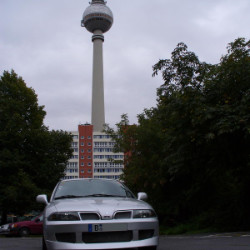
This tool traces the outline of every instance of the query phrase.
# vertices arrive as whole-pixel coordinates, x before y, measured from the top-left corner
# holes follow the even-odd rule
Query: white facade
[[[124,154],[120,152],[118,153],[113,153],[114,143],[110,137],[110,136],[102,132],[94,132],[93,135],[93,178],[98,178],[119,179],[121,174],[123,173],[124,165]]]
[[[73,150],[73,154],[72,158],[68,161],[65,173],[65,178],[63,179],[70,179],[79,178],[79,141],[78,136],[79,138],[78,131],[75,131],[70,133],[73,135],[73,141],[71,146]]]

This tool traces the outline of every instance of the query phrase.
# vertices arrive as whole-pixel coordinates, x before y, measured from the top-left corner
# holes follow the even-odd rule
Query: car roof
[[[120,181],[113,179],[101,178],[103,179],[95,178],[76,178],[72,179],[65,179],[60,181],[60,182],[64,182],[77,181],[87,181],[91,180],[104,181],[108,181],[121,183]]]

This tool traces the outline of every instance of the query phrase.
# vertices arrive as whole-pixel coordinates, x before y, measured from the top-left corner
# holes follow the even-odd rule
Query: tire
[[[30,235],[30,230],[28,228],[24,227],[19,230],[19,235],[22,237],[26,237]]]
[[[47,247],[43,236],[42,241],[42,250],[47,250]]]

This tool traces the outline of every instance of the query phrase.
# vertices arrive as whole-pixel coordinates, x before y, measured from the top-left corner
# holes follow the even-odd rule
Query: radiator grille
[[[82,220],[100,220],[100,218],[99,214],[95,213],[80,213],[81,219]]]
[[[122,242],[128,242],[132,240],[133,235],[132,231],[119,231],[117,232],[106,232],[88,233],[83,233],[82,236],[82,241],[85,243],[103,243]]]

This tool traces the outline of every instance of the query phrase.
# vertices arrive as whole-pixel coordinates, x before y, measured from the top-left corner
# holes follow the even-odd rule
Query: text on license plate
[[[120,224],[115,223],[113,224],[88,224],[88,232],[100,232],[107,231],[105,232],[110,231],[126,231],[127,229],[128,228],[126,223],[118,223]]]

